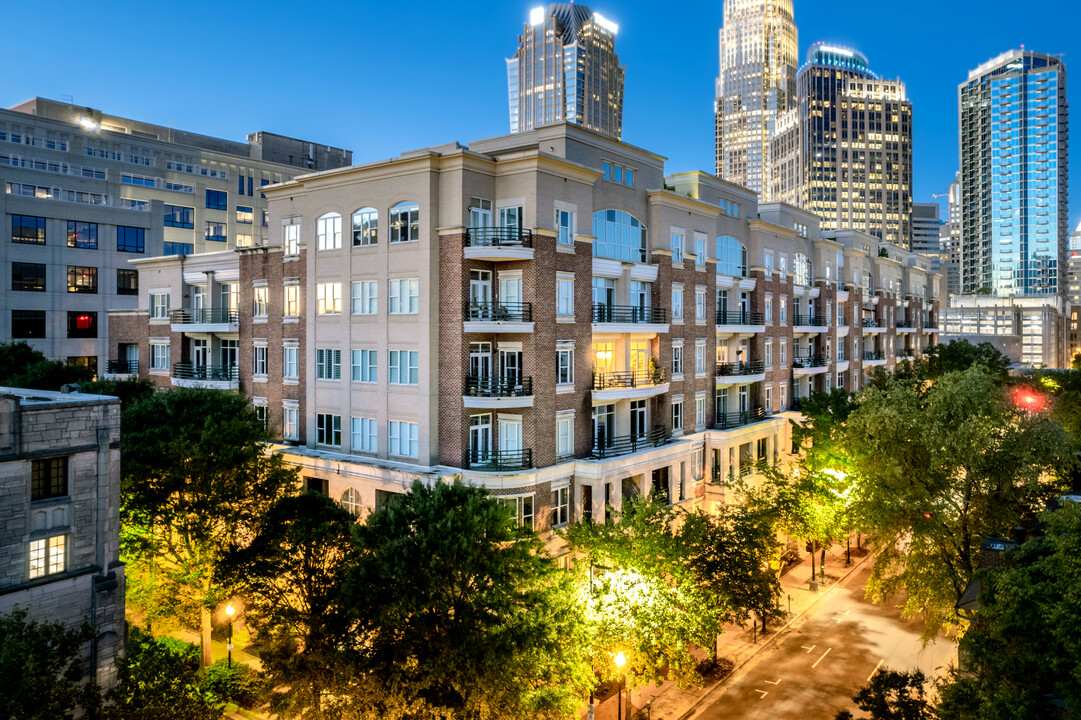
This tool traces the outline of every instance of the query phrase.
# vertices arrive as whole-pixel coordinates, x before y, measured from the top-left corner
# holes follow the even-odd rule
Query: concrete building
[[[124,634],[124,568],[119,559],[120,465],[119,434],[120,410],[118,398],[2,387],[0,391],[0,491],[5,499],[0,508],[0,615],[18,608],[27,610],[30,622],[59,622],[74,630],[86,621],[95,629],[95,636],[85,649],[86,666],[96,681],[107,689],[115,683],[114,658],[122,651]]]
[[[723,4],[723,26],[719,32],[719,73],[716,83],[715,115],[716,175],[724,180],[750,188],[767,200],[778,199],[771,194],[773,168],[770,143],[781,117],[795,102],[795,81],[798,62],[798,33],[794,18],[792,0],[725,0]]]
[[[516,505],[520,520],[542,531],[586,518],[601,519],[627,497],[656,490],[675,505],[709,507],[722,500],[725,477],[753,474],[756,460],[786,457],[797,400],[815,390],[861,387],[865,373],[923,353],[937,339],[938,281],[927,259],[853,230],[821,233],[814,215],[784,204],[758,204],[754,192],[699,172],[666,174],[662,157],[567,123],[461,145],[456,143],[410,152],[389,160],[302,176],[266,189],[274,238],[270,247],[238,251],[238,263],[221,255],[143,262],[140,272],[162,267],[140,300],[148,306],[130,317],[128,337],[112,334],[110,354],[135,341],[146,356],[151,343],[169,347],[154,356],[189,359],[196,328],[166,323],[163,313],[193,288],[239,271],[237,388],[252,396],[309,486],[329,493],[355,512],[378,506],[416,477],[440,478],[458,474]],[[181,384],[187,378],[159,364],[158,383]],[[280,398],[268,389],[288,379],[296,383]],[[205,328],[226,338],[233,328]],[[150,294],[169,294],[171,306]]]
[[[932,267],[938,272],[942,242],[941,237],[943,224],[939,216],[940,210],[938,203],[912,203],[912,219],[913,237],[911,247],[912,252],[931,257],[933,262]]]
[[[551,3],[546,6],[534,8],[519,38],[519,47],[507,63],[511,133],[525,132],[534,128],[565,122],[576,124],[617,140],[621,138],[625,68],[621,66],[615,48],[616,24],[585,6],[572,3]]]
[[[821,217],[823,229],[855,229],[891,243],[909,248],[912,234],[912,110],[903,81],[882,79],[872,71],[866,57],[856,50],[820,42],[812,45],[796,79],[796,104],[777,124],[784,130],[774,135],[771,159],[774,168],[770,198],[801,207]]]
[[[1071,362],[1075,354],[1081,351],[1081,224],[1069,235],[1066,300],[1068,311],[1068,335],[1067,350],[1065,359],[1067,363]]]
[[[37,98],[0,112],[0,174],[5,190],[0,199],[4,236],[0,238],[0,291],[7,300],[0,316],[0,340],[25,340],[48,357],[104,371],[108,309],[136,309],[139,290],[138,272],[128,261],[136,258],[197,253],[265,244],[267,239],[265,185],[282,182],[297,174],[350,165],[351,152],[263,132],[250,134],[246,142],[229,141],[105,114],[98,110]]]
[[[961,293],[960,270],[961,244],[961,197],[959,172],[957,179],[950,184],[948,192],[948,219],[943,231],[941,242],[940,263],[940,271],[943,276],[945,294],[942,299],[943,307],[947,305],[948,297]]]
[[[942,343],[947,343],[955,339],[965,339],[972,343],[990,342],[1019,366],[1034,368],[1058,368],[1069,367],[1066,347],[1068,318],[1061,296],[1008,297],[1002,298],[985,295],[957,295],[951,298],[949,308],[943,311]]]

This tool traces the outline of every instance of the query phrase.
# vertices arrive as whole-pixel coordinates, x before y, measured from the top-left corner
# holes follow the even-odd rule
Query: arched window
[[[630,262],[646,262],[646,229],[635,217],[621,210],[608,209],[593,213],[593,233],[595,237],[593,245],[593,256],[614,259]]]
[[[419,226],[419,207],[416,203],[405,201],[397,204],[390,209],[389,218],[389,243],[416,241],[420,239]]]
[[[804,286],[810,286],[812,277],[812,268],[811,261],[803,253],[796,253],[793,260],[793,280],[794,284]]]
[[[354,247],[361,246],[368,246],[377,244],[378,212],[374,207],[364,207],[354,213],[352,217],[352,243]]]
[[[874,282],[873,277],[870,271],[864,269],[863,273],[863,277],[862,288],[865,293],[870,293],[874,291]]]
[[[322,250],[339,249],[341,246],[341,216],[337,213],[328,213],[317,219],[317,250]]]
[[[747,250],[736,238],[729,236],[719,236],[717,240],[717,256],[718,260],[717,269],[719,274],[741,277],[746,276],[747,262]]]
[[[354,488],[349,486],[342,494],[340,503],[342,507],[355,517],[359,517],[363,508],[360,493]]]

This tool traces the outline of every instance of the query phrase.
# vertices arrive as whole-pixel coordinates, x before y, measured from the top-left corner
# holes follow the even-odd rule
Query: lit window
[[[341,216],[336,213],[330,213],[320,217],[317,221],[317,250],[341,249]]]
[[[402,202],[391,208],[389,215],[389,223],[390,231],[389,242],[393,243],[415,241],[419,240],[419,207],[416,203],[408,202]]]
[[[378,234],[378,213],[376,209],[371,207],[366,207],[355,212],[352,217],[352,243],[354,247],[363,246],[369,246],[377,244]]]
[[[377,444],[378,430],[378,424],[376,420],[372,418],[367,418],[353,417],[351,420],[351,448],[355,451],[368,452],[373,453],[378,452]]]
[[[317,314],[322,315],[337,314],[341,314],[341,283],[317,283],[316,287],[317,303]]]

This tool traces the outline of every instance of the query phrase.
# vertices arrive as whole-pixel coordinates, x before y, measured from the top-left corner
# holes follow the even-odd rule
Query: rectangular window
[[[316,415],[316,443],[322,445],[337,447],[341,446],[341,416],[321,413]]]
[[[767,295],[765,298],[765,305],[764,318],[765,322],[771,324],[773,321],[773,300],[772,296]]]
[[[165,319],[169,317],[170,303],[170,295],[167,293],[152,293],[149,295],[150,311],[150,319]]]
[[[11,317],[12,337],[17,339],[46,338],[46,312],[35,310],[11,310]]]
[[[299,439],[299,409],[295,407],[283,406],[283,439],[295,441]]]
[[[138,295],[138,274],[137,270],[121,269],[116,270],[117,295]]]
[[[389,242],[393,243],[415,241],[419,240],[419,209],[417,205],[410,203],[403,203],[390,209],[389,216],[390,233]]]
[[[215,221],[207,221],[205,229],[205,241],[224,242],[227,240],[226,223]]]
[[[13,291],[42,292],[46,291],[46,265],[35,263],[11,262],[11,286]]]
[[[574,349],[557,349],[557,384],[562,385],[572,385],[574,381]]]
[[[255,346],[253,349],[253,375],[265,377],[268,373],[268,348],[265,346]]]
[[[782,368],[787,366],[787,338],[782,338],[780,342],[779,349],[779,362]]]
[[[354,247],[372,246],[377,244],[378,232],[378,213],[374,208],[368,207],[355,212],[352,217],[352,243]]]
[[[672,263],[683,263],[684,241],[684,236],[682,233],[672,232],[671,237],[671,243],[670,247],[672,252]]]
[[[246,206],[236,206],[236,222],[240,224],[253,224],[253,208]]]
[[[773,368],[773,344],[772,340],[766,340],[764,347],[764,363],[766,368]]]
[[[675,320],[683,320],[683,289],[672,289],[672,318]]]
[[[351,382],[373,383],[377,383],[377,363],[378,351],[369,349],[359,350],[355,349],[351,351]]]
[[[141,253],[145,252],[145,228],[117,226],[117,250],[121,252],[128,252]]]
[[[574,240],[573,234],[574,214],[572,211],[563,209],[555,209],[555,221],[557,232],[557,244],[565,246],[573,246]]]
[[[12,242],[34,244],[46,244],[46,237],[45,218],[12,214],[11,219],[11,234]]]
[[[228,192],[209,189],[206,189],[206,209],[227,210],[228,204]]]
[[[299,379],[298,347],[283,347],[283,379]]]
[[[552,490],[552,527],[558,527],[565,525],[569,522],[569,487],[565,487]]]
[[[288,224],[283,227],[283,242],[285,255],[294,256],[299,254],[300,228],[300,224]]]
[[[706,263],[706,239],[707,237],[705,233],[695,232],[694,237],[694,250],[696,257],[695,263],[697,267],[704,267]]]
[[[367,315],[376,314],[378,309],[378,302],[377,298],[378,290],[378,283],[374,281],[361,281],[351,283],[351,312],[355,315]]]
[[[672,346],[672,376],[681,376],[683,373],[683,345]]]
[[[672,428],[673,432],[677,432],[682,431],[684,425],[683,420],[683,400],[673,401],[671,405],[672,419]]]
[[[98,334],[97,331],[97,312],[68,311],[67,316],[68,320],[67,327],[67,338],[96,338]]]
[[[695,371],[698,376],[706,373],[706,349],[704,344],[696,344],[695,349]]]
[[[317,295],[317,314],[322,315],[341,314],[341,283],[317,283],[316,287]]]
[[[376,420],[371,418],[367,418],[351,417],[351,449],[355,451],[374,453],[378,452],[377,442],[378,424]]]
[[[787,391],[787,383],[781,383],[779,387],[779,406],[781,410],[786,410],[788,402]]]
[[[47,538],[38,539],[30,541],[29,564],[29,578],[34,579],[48,575],[65,572],[66,566],[66,535],[58,535]]]
[[[779,314],[779,322],[782,326],[787,324],[787,297],[780,297]]]
[[[389,280],[388,301],[388,314],[415,314],[419,312],[419,279],[396,279]]]
[[[257,287],[253,289],[253,318],[264,318],[268,317],[269,305],[269,287]]]
[[[764,403],[766,412],[773,412],[772,395],[772,385],[767,383],[764,387]]]
[[[151,362],[150,366],[151,370],[169,371],[170,367],[170,346],[167,344],[150,344],[151,356]]]
[[[341,376],[341,350],[337,349],[323,348],[316,348],[316,380],[340,380]]]
[[[97,267],[67,266],[67,292],[72,293],[89,293],[96,294],[98,291],[97,274]]]
[[[194,208],[168,204],[164,204],[164,225],[167,227],[190,229],[194,229]]]
[[[705,322],[706,316],[706,293],[705,289],[696,289],[695,294],[695,321],[700,323]]]
[[[419,351],[404,351],[390,350],[389,354],[388,369],[388,380],[389,384],[406,385],[419,385]]]
[[[390,421],[388,425],[388,454],[413,458],[419,457],[418,431],[419,429],[416,423]]]
[[[505,497],[495,499],[508,508],[517,526],[534,529],[534,495],[522,496],[509,498]]]
[[[574,282],[573,278],[557,278],[557,316],[574,318]]]
[[[696,428],[701,428],[705,427],[706,415],[705,409],[706,405],[706,399],[703,393],[697,393],[695,400],[695,422]]]
[[[341,216],[334,213],[318,218],[316,231],[317,235],[317,250],[332,250],[341,248]]]
[[[68,457],[32,460],[31,467],[31,500],[36,501],[68,496]]]
[[[67,221],[67,247],[87,249],[97,249],[97,236],[98,228],[97,223],[82,222],[76,221]]]
[[[286,285],[284,288],[284,317],[299,317],[299,285]]]
[[[253,404],[253,409],[263,428],[265,431],[269,426],[269,414],[268,407],[263,404]]]
[[[573,413],[557,415],[556,425],[557,435],[557,456],[562,457],[570,456],[574,454],[574,420]]]
[[[163,244],[163,255],[168,256],[184,256],[193,254],[195,246],[191,243],[185,243],[166,241]]]

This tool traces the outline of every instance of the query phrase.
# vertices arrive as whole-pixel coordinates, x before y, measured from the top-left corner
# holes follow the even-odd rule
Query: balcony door
[[[224,283],[219,286],[220,306],[222,312],[233,311],[237,311],[239,304],[239,285],[236,283]]]
[[[604,448],[609,446],[614,438],[615,422],[615,406],[611,404],[592,407],[592,419],[594,444],[596,448]]]
[[[192,310],[196,320],[199,320],[199,314],[205,309],[206,303],[206,292],[204,286],[192,286]]]
[[[650,356],[650,342],[646,340],[636,340],[630,342],[630,370],[637,376],[648,372],[648,364]]]
[[[745,322],[749,322],[749,295],[745,292],[740,292],[739,308],[741,321]]]
[[[646,400],[635,400],[630,402],[630,424],[632,437],[639,439],[645,438],[647,431],[647,421]]]
[[[485,463],[489,458],[491,447],[491,414],[470,416],[470,432],[469,441],[470,459],[472,463]]]
[[[121,360],[128,363],[129,368],[137,367],[139,359],[139,344],[131,343],[129,344],[121,345]]]
[[[749,393],[747,385],[739,385],[739,412],[744,413],[748,411],[749,407]]]
[[[521,219],[522,211],[522,207],[505,207],[498,210],[499,227],[517,231],[522,227]]]
[[[615,304],[615,295],[616,289],[615,284],[615,280],[610,278],[601,278],[593,277],[593,302],[600,305],[611,306]]]
[[[501,417],[498,422],[498,429],[499,433],[498,440],[499,451],[502,453],[514,453],[522,450],[522,424],[520,419],[506,419]]]
[[[518,276],[503,276],[502,273],[498,280],[499,302],[502,307],[506,307],[510,312],[518,314],[522,300],[522,279]]]
[[[728,411],[728,387],[724,387],[717,390],[716,399],[716,412],[720,415],[725,415]]]
[[[469,376],[480,379],[487,379],[491,377],[491,343],[470,343]]]
[[[471,198],[469,213],[469,228],[490,228],[492,224],[492,204],[491,200],[476,198]]]
[[[717,310],[719,314],[724,315],[728,312],[728,290],[717,290]]]
[[[197,367],[205,367],[208,363],[208,348],[206,339],[192,339],[190,351],[192,364]]]
[[[238,340],[222,340],[220,350],[221,365],[224,371],[237,366],[238,362]]]
[[[614,372],[616,368],[615,347],[615,342],[593,342],[594,368],[594,373],[601,375]]]
[[[520,384],[522,376],[522,352],[515,350],[505,350],[501,349],[499,352],[499,360],[500,378],[501,382],[511,387]]]
[[[470,272],[470,279],[469,300],[471,307],[469,318],[474,319],[485,319],[490,318],[490,310],[492,299],[492,285],[491,272],[474,270]]]

